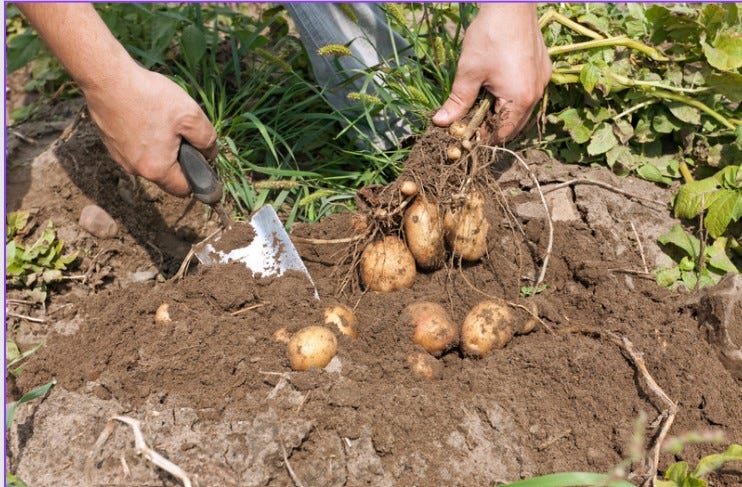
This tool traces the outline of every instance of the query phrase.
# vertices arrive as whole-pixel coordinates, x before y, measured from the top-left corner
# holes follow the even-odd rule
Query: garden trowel
[[[218,263],[241,262],[256,276],[282,276],[286,271],[295,270],[305,275],[314,289],[315,299],[319,299],[317,289],[310,275],[272,206],[268,205],[262,207],[253,214],[249,222],[234,222],[221,206],[222,187],[215,173],[202,154],[190,144],[183,142],[180,147],[178,161],[193,194],[197,199],[211,206],[218,213],[223,229],[216,234],[197,244],[194,248],[196,257],[203,265],[212,265]]]

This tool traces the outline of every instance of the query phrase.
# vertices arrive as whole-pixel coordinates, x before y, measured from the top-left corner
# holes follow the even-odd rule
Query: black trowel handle
[[[222,196],[222,186],[213,170],[204,157],[198,150],[188,143],[183,141],[180,146],[178,154],[178,161],[193,194],[198,200],[209,205],[213,205],[220,201]]]

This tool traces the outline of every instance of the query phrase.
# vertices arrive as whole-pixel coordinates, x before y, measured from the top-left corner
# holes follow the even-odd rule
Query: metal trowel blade
[[[311,284],[314,290],[315,299],[319,299],[318,291],[306,267],[272,206],[268,205],[263,207],[253,214],[249,222],[234,222],[231,227],[200,243],[195,246],[195,254],[201,264],[210,265],[218,263],[241,262],[256,276],[282,276],[286,271],[293,270],[303,273]],[[219,245],[219,241],[231,241],[229,232],[236,232],[243,233],[245,229],[240,232],[239,225],[247,225],[252,226],[253,240],[244,246],[227,249]]]

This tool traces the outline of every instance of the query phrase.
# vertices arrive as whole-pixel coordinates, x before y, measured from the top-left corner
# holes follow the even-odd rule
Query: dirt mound
[[[11,434],[9,467],[31,485],[78,485],[84,473],[97,485],[179,485],[134,454],[131,433],[122,426],[95,452],[91,448],[110,416],[121,413],[140,420],[147,443],[189,473],[195,485],[295,485],[287,466],[303,485],[482,485],[563,470],[608,471],[628,457],[637,418],[645,417],[643,445],[649,445],[660,429],[654,420],[666,407],[648,386],[629,355],[600,332],[626,337],[643,356],[651,376],[679,407],[671,433],[721,431],[729,442],[741,438],[740,382],[723,366],[694,313],[695,296],[675,294],[657,287],[644,271],[662,257],[652,242],[671,225],[666,210],[592,184],[567,185],[548,193],[555,229],[546,278],[548,288],[533,298],[547,327],[514,339],[505,348],[478,360],[465,358],[456,350],[441,356],[442,377],[427,382],[412,374],[405,357],[417,349],[400,317],[404,306],[416,300],[435,301],[443,305],[457,323],[487,294],[518,303],[523,276],[533,276],[548,249],[547,222],[529,175],[516,166],[495,176],[528,245],[513,228],[513,218],[493,212],[489,254],[481,263],[418,274],[412,288],[389,294],[365,292],[353,285],[336,294],[349,267],[347,244],[305,243],[297,244],[322,298],[318,303],[302,276],[255,280],[239,265],[197,267],[182,280],[130,282],[132,271],[153,266],[165,277],[173,275],[190,244],[213,229],[201,209],[148,188],[127,203],[120,188],[126,180],[92,140],[75,136],[54,150],[55,160],[31,165],[31,183],[14,200],[20,208],[33,203],[67,233],[69,246],[93,245],[80,271],[101,265],[92,259],[103,247],[112,249],[108,275],[97,287],[74,285],[48,308],[64,310],[48,319],[56,331],[31,359],[15,385],[17,394],[56,377],[58,383],[43,403],[21,408]],[[359,338],[340,337],[338,355],[325,370],[291,372],[284,346],[271,337],[283,325],[291,331],[322,321],[322,307],[337,301],[356,308]],[[653,200],[666,201],[669,193],[645,182],[616,178],[602,170],[568,167],[534,154],[529,161],[542,186],[587,177]],[[125,231],[110,242],[97,242],[77,229],[75,215],[90,200],[108,208]],[[296,225],[294,236],[336,240],[354,235],[349,215],[337,215],[315,225]],[[8,328],[29,342],[44,329],[25,322]],[[693,462],[719,445],[688,446],[681,458]],[[740,473],[731,470],[715,477],[716,485],[739,485]],[[155,323],[155,311],[167,302],[172,322]],[[85,147],[87,165],[70,161]],[[598,333],[566,333],[576,327],[595,329]],[[661,468],[676,460],[663,455]],[[638,247],[632,221],[643,245]]]

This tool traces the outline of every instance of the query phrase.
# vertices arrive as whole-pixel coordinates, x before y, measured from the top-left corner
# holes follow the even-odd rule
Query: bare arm
[[[541,97],[551,75],[551,63],[537,21],[535,4],[482,4],[476,18],[466,31],[451,94],[439,111],[432,117],[435,125],[446,126],[463,117],[475,102],[482,86],[496,97],[496,111],[503,114],[497,137],[498,141],[505,141],[515,136],[525,125],[533,108]]]
[[[140,175],[155,182],[167,191],[177,195],[187,195],[190,191],[176,159],[182,136],[209,157],[214,157],[216,134],[208,119],[198,105],[184,90],[162,75],[149,71],[138,65],[114,37],[91,4],[40,4],[24,3],[17,6],[82,89],[92,118],[101,130],[104,143],[114,159],[128,172]]]

